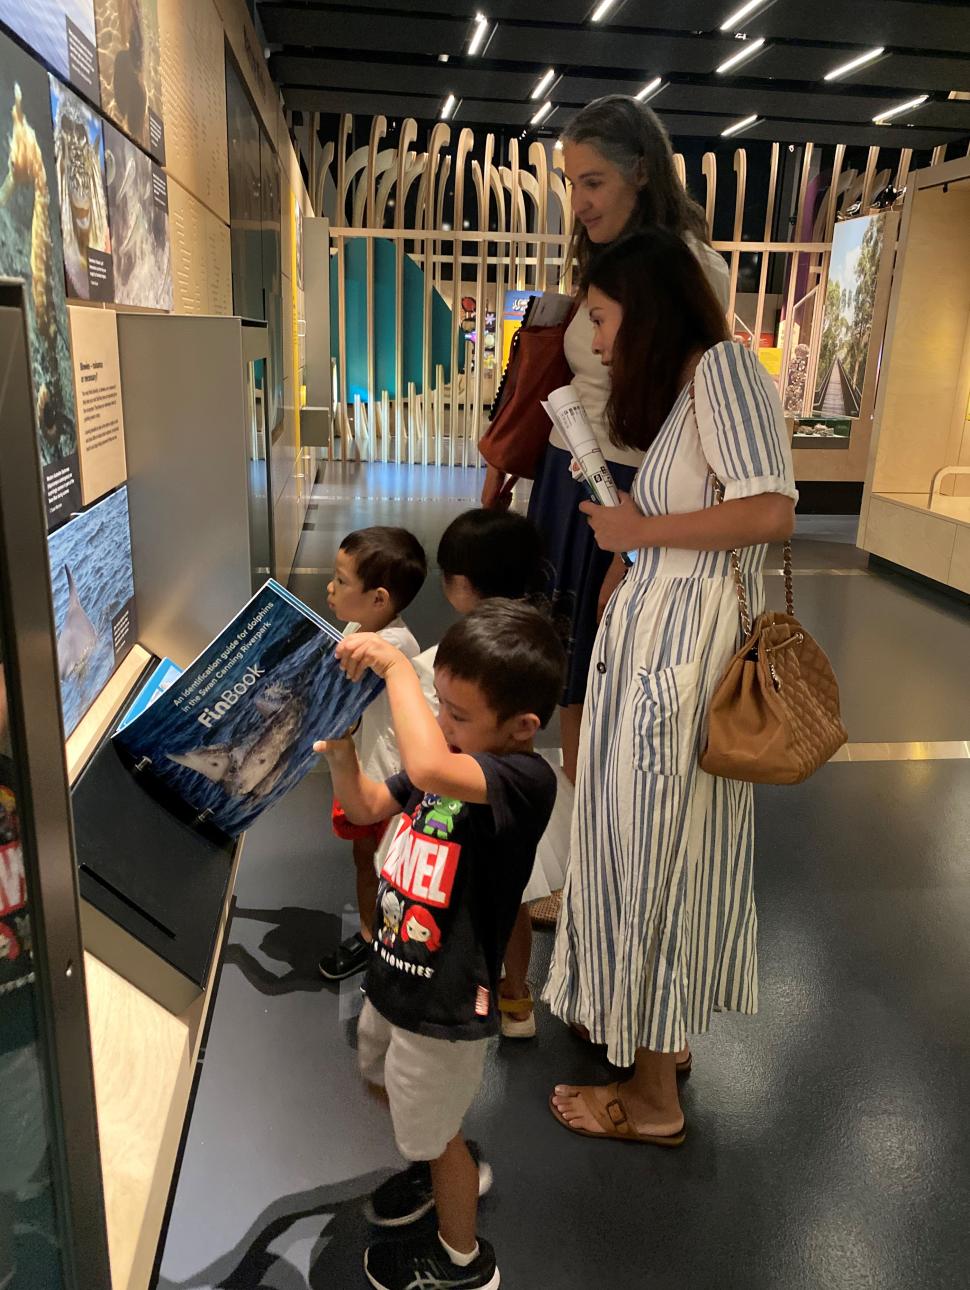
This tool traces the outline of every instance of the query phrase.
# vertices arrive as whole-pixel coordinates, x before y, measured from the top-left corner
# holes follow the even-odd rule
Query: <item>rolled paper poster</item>
[[[572,386],[568,385],[550,393],[548,400],[543,402],[544,409],[559,429],[572,455],[571,473],[584,487],[592,501],[605,506],[618,506],[620,499],[612,475],[600,449],[580,398]],[[633,565],[636,552],[620,554],[627,565]]]

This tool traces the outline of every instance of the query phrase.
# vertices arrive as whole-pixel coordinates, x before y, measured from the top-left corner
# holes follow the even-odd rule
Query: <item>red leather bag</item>
[[[512,476],[532,479],[551,432],[551,422],[541,403],[552,391],[569,383],[573,376],[563,351],[565,332],[572,318],[573,310],[561,324],[544,327],[520,327],[513,337],[509,359],[492,411],[490,423],[479,443],[480,454],[488,464]]]

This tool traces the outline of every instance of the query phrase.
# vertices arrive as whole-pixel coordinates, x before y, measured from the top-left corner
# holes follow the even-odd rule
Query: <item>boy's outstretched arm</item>
[[[377,635],[360,633],[345,639],[337,649],[337,655],[351,680],[359,680],[368,667],[384,679],[387,687],[393,722],[404,769],[415,786],[422,791],[472,804],[484,804],[488,800],[485,776],[478,762],[471,756],[451,751],[435,718],[422,693],[420,681],[413,667],[404,655]]]
[[[326,756],[332,774],[334,796],[340,803],[349,821],[359,825],[375,824],[388,819],[400,810],[400,806],[383,783],[372,780],[363,774],[352,739],[346,736],[342,738],[314,743],[314,751]]]

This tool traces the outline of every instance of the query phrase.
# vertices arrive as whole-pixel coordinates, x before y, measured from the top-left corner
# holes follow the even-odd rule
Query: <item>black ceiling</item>
[[[575,110],[605,92],[635,93],[657,75],[666,83],[651,103],[674,137],[716,138],[732,123],[755,112],[759,120],[736,138],[799,142],[869,144],[920,149],[964,143],[970,135],[970,99],[949,99],[951,91],[970,92],[970,3],[966,0],[769,0],[737,25],[750,41],[764,36],[766,47],[733,72],[716,76],[715,67],[743,47],[735,34],[718,30],[743,0],[619,0],[600,24],[590,22],[596,0],[359,0],[344,4],[310,0],[255,0],[270,53],[270,70],[291,110],[435,120],[449,92],[460,100],[452,123],[502,131],[526,129],[538,105],[529,97],[543,73],[553,66],[559,78],[548,96],[556,107],[536,133],[554,136]],[[883,57],[837,82],[824,83],[824,73],[879,44],[887,48]],[[925,92],[930,101],[884,126],[873,125],[872,116]],[[472,58],[467,53],[478,10],[487,16],[493,29],[484,52]]]

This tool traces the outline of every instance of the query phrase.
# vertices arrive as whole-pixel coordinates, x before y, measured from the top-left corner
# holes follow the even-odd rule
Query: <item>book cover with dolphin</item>
[[[341,635],[277,582],[270,579],[206,650],[146,710],[114,734],[114,744],[131,768],[189,804],[198,819],[234,838],[301,780],[317,759],[311,748],[315,740],[334,737],[353,727],[384,685],[372,672],[360,683],[350,683],[334,656]]]
[[[127,486],[123,486],[51,534],[48,542],[63,717],[66,736],[71,734],[137,639]]]

